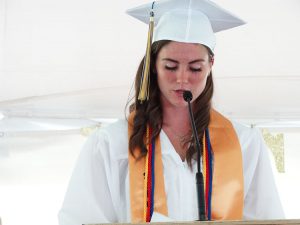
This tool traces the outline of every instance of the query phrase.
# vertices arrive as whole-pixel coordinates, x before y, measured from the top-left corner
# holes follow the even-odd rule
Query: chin
[[[186,102],[182,99],[183,100],[178,100],[170,103],[172,104],[172,105],[180,108],[184,108],[188,106],[188,103]]]

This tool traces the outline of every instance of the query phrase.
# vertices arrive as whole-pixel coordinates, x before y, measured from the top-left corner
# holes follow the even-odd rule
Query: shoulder
[[[95,133],[96,136],[103,135],[109,136],[114,135],[116,135],[118,133],[126,133],[127,135],[128,124],[127,126],[127,121],[124,119],[119,119],[117,121],[104,126],[98,129]]]
[[[257,128],[249,126],[250,125],[243,124],[235,120],[228,118],[225,116],[219,113],[220,116],[224,118],[230,122],[238,138],[243,154],[247,152],[251,151],[252,155],[254,152],[254,155],[258,154],[259,151],[264,144],[264,143],[260,130]]]
[[[245,140],[248,139],[248,140],[251,139],[259,133],[259,131],[255,128],[253,128],[249,126],[236,121],[232,119],[213,109],[211,115],[211,119],[210,126],[214,127],[218,127],[229,128],[233,127],[239,139]]]
[[[257,161],[260,157],[262,153],[267,152],[266,150],[267,150],[263,137],[260,130],[258,128],[254,127],[247,126],[235,121],[232,121],[232,124],[235,130],[239,140],[244,160],[244,163],[248,164],[250,163],[246,161],[250,161],[253,163],[257,162]]]
[[[257,129],[245,124],[243,124],[237,121],[230,119],[230,121],[232,124],[232,125],[234,128],[239,139],[246,140],[250,140],[256,136],[259,131]]]
[[[98,129],[89,136],[87,141],[85,145],[92,145],[94,149],[94,153],[97,154],[114,156],[113,158],[127,157],[128,153],[128,125],[126,120],[124,119],[120,119],[120,120],[105,126]]]
[[[234,120],[230,120],[234,128],[239,139],[243,141],[244,142],[261,141],[263,140],[262,137],[261,131],[258,128],[243,124]]]

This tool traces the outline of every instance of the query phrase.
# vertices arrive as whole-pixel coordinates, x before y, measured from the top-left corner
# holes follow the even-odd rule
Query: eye
[[[165,68],[166,69],[171,71],[175,71],[177,68],[177,66],[170,66],[166,65]]]
[[[193,72],[201,72],[203,70],[200,68],[191,68],[189,69]]]

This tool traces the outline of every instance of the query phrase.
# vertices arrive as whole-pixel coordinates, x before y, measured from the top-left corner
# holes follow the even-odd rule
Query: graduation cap
[[[159,0],[130,9],[126,11],[128,14],[141,21],[149,25],[147,45],[141,84],[138,99],[142,102],[148,99],[149,95],[150,55],[152,42],[163,40],[169,40],[188,43],[198,43],[207,46],[213,53],[216,42],[216,39],[214,33],[245,24],[244,21],[223,8],[208,0]]]

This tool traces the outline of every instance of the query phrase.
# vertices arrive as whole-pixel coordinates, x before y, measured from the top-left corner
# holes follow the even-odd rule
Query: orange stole
[[[213,176],[212,199],[212,220],[235,220],[242,219],[243,213],[243,187],[244,181],[241,149],[238,138],[230,121],[214,110],[211,110],[211,120],[209,126],[209,131],[213,154]],[[137,160],[129,153],[129,162],[130,192],[131,221],[136,223],[139,222],[144,222],[144,184],[145,162],[145,157]],[[154,205],[154,211],[167,216],[168,215],[166,195],[164,185],[163,168],[160,141],[158,137],[155,143],[155,182]],[[129,138],[132,131],[133,113],[129,116],[128,129]],[[138,156],[140,150],[135,148],[135,155]]]
[[[244,194],[244,188],[243,169],[242,156],[240,144],[236,133],[231,122],[215,110],[211,110],[211,118],[209,126],[210,139],[213,153],[213,176],[212,199],[211,207],[212,209],[212,220],[239,220],[243,218]]]
[[[144,217],[144,203],[145,193],[144,186],[146,157],[137,160],[133,157],[129,150],[129,165],[130,187],[130,198],[131,218],[131,222],[136,223],[145,222]],[[163,167],[160,140],[158,137],[155,141],[155,181],[154,204],[154,212],[157,212],[167,216],[168,215],[167,204],[164,182]],[[132,130],[133,119],[134,113],[129,116],[128,125],[128,136],[130,137]],[[134,154],[138,158],[140,150],[139,149],[135,149]]]

